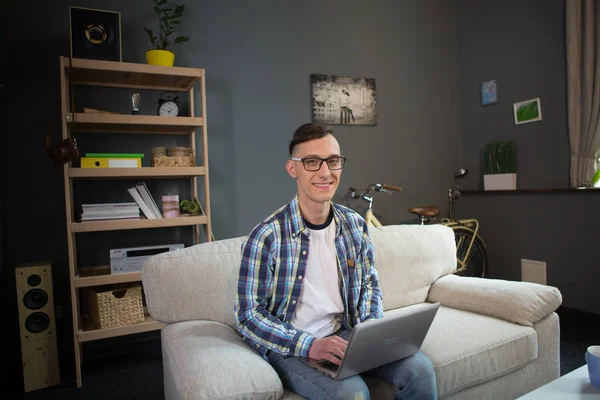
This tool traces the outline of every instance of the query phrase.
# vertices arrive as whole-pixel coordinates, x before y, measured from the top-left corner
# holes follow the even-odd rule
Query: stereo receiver
[[[116,274],[136,272],[141,271],[144,261],[153,255],[185,248],[184,244],[180,243],[178,244],[172,244],[152,246],[136,247],[131,248],[113,249],[110,250],[110,258],[111,274]]]

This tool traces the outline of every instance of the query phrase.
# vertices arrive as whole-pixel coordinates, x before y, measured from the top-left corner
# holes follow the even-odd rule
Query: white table
[[[519,400],[543,400],[584,399],[600,399],[600,390],[596,388],[590,383],[587,366],[587,364],[561,377],[542,386],[535,390],[519,398]]]

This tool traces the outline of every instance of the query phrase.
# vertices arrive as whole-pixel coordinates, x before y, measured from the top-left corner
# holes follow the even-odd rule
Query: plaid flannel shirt
[[[254,228],[242,245],[242,256],[234,312],[236,326],[245,341],[265,358],[268,350],[284,355],[307,357],[316,337],[293,327],[290,322],[294,314],[301,291],[310,247],[310,232],[305,226],[296,196],[291,202],[278,210]],[[341,294],[344,305],[344,313],[340,322],[346,329],[370,318],[383,318],[382,294],[379,286],[378,275],[374,265],[374,248],[364,219],[357,213],[343,206],[332,203],[336,225],[335,243]]]

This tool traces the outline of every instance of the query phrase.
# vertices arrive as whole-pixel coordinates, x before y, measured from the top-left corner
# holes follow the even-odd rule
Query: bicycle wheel
[[[457,262],[457,275],[475,277],[485,277],[487,270],[488,261],[485,246],[480,238],[475,236],[470,252],[466,258],[464,267],[461,271],[461,265]],[[457,248],[457,260],[464,260],[474,235],[472,231],[464,229],[454,229],[455,237]]]

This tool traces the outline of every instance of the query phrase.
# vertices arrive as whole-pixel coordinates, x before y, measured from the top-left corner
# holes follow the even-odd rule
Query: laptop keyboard
[[[333,372],[337,372],[339,368],[339,366],[329,361],[325,360],[320,362],[319,361],[319,365]]]

